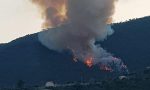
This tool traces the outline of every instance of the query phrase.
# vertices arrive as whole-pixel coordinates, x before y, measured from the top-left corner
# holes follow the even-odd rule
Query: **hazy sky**
[[[32,5],[29,1],[30,0],[0,0],[0,43],[8,42],[18,37],[24,36],[24,35],[40,31],[40,26],[42,22],[41,18],[40,20],[40,15],[38,15],[38,11],[35,6]],[[124,21],[130,19],[130,18],[134,18],[146,16],[150,15],[150,0],[119,0],[119,1],[116,6],[116,12],[114,16],[114,22]]]

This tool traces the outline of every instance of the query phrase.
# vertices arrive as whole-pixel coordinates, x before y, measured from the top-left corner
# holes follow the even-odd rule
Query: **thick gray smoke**
[[[101,68],[105,69],[112,68],[109,63],[115,63],[118,70],[121,70],[122,67],[124,67],[122,61],[119,59],[115,58],[109,53],[101,47],[94,44],[97,40],[101,41],[105,39],[114,32],[108,24],[112,22],[112,16],[114,12],[114,7],[116,0],[62,0],[66,2],[62,4],[66,5],[66,13],[67,21],[66,19],[64,24],[64,22],[53,28],[50,28],[46,30],[39,33],[39,40],[42,44],[50,49],[58,51],[62,51],[66,49],[71,49],[74,54],[75,57],[89,65],[90,64],[95,65],[97,64],[107,66],[107,68],[103,67]],[[51,3],[52,1],[56,3],[60,1],[61,0],[34,0],[34,2],[39,1],[37,2],[41,1],[40,3],[44,2],[48,2]],[[48,8],[44,8],[45,10],[45,15],[49,15],[47,14],[52,13],[49,9],[51,6],[51,4],[47,4],[50,6],[45,6]],[[51,16],[49,20],[54,19]],[[53,20],[49,22],[53,23]],[[38,5],[42,5],[40,4],[38,3]]]

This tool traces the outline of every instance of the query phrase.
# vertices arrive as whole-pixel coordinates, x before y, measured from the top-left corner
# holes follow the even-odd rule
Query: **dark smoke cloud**
[[[66,11],[63,10],[66,10],[66,0],[31,0],[32,2],[33,3],[37,5],[38,5],[38,7],[40,10],[42,17],[45,21],[43,24],[43,27],[49,27],[56,26],[60,24],[65,22],[67,18],[66,15]]]

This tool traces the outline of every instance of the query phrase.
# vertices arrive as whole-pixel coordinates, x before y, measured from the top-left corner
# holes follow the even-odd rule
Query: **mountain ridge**
[[[88,80],[92,78],[98,80],[102,78],[106,78],[110,75],[106,72],[104,73],[97,68],[95,67],[91,68],[85,67],[87,66],[80,62],[76,63],[75,63],[72,56],[69,52],[65,52],[61,53],[51,50],[48,49],[42,45],[41,44],[38,40],[37,33],[34,34],[28,35],[17,39],[5,44],[0,45],[0,86],[12,85],[13,84],[19,80],[24,80],[25,82],[33,85],[38,84],[42,84],[48,81],[64,82],[79,81],[83,79]],[[144,17],[146,18],[142,18],[121,23],[112,24],[112,26],[115,31],[113,35],[108,37],[105,41],[101,42],[97,42],[97,44],[99,44],[109,52],[120,58],[126,63],[128,67],[131,72],[136,71],[138,71],[150,65],[150,54],[149,56],[150,50],[150,41],[147,39],[150,38],[150,30],[149,32],[150,24],[150,17]]]

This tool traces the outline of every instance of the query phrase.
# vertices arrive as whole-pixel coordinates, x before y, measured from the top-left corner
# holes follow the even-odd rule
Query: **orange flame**
[[[85,63],[89,68],[93,66],[93,58],[92,57],[88,57],[85,61]]]

